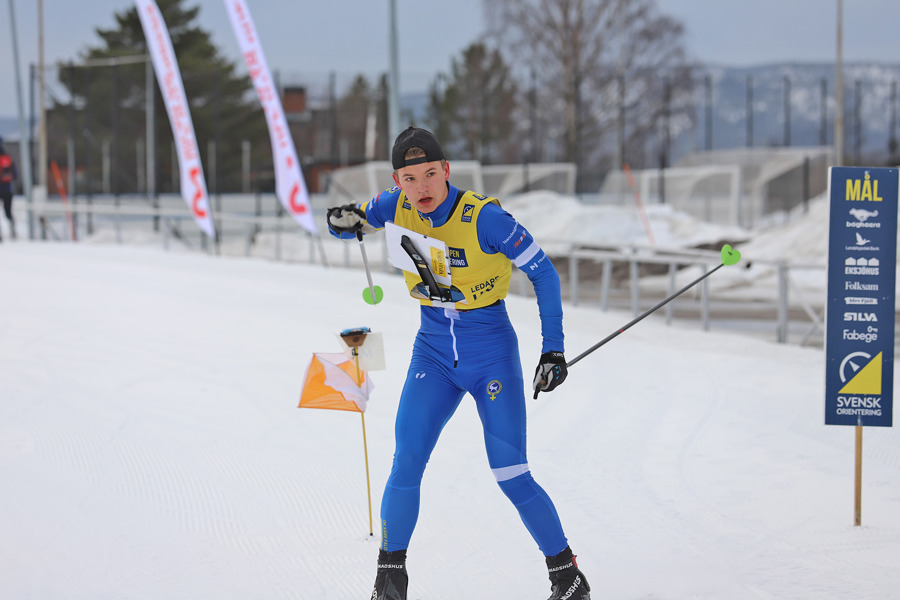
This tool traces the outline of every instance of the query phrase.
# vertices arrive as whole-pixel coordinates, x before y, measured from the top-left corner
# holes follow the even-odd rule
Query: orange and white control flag
[[[308,369],[298,408],[313,408],[365,412],[369,396],[374,386],[367,376],[365,371],[358,370],[355,362],[342,353],[314,353]]]

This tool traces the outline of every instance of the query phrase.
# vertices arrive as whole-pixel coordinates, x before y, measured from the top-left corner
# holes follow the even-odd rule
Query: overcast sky
[[[660,11],[686,24],[686,45],[692,58],[709,63],[742,66],[782,61],[832,61],[835,56],[837,0],[657,0]],[[333,71],[348,78],[357,73],[375,74],[388,70],[388,0],[336,0],[329,2],[247,0],[271,68],[286,75],[324,75]],[[402,91],[424,90],[437,72],[448,72],[451,60],[480,37],[484,24],[481,0],[397,0],[400,61]],[[44,63],[75,60],[86,47],[100,45],[95,28],[114,28],[114,12],[122,12],[134,6],[130,0],[92,0],[88,3],[68,0],[44,0]],[[895,29],[900,21],[900,0],[845,0],[844,5],[844,60],[900,61],[900,43]],[[15,77],[9,22],[10,1],[14,3],[23,100],[28,103],[27,66],[38,62],[38,27],[37,0],[5,0],[0,16],[0,117],[17,115]],[[214,42],[243,68],[222,0],[188,0],[188,6],[200,5],[199,25],[213,33]]]

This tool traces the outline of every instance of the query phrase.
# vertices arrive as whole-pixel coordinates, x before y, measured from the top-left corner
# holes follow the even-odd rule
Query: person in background
[[[14,191],[15,182],[18,176],[16,166],[14,162],[3,146],[3,139],[0,137],[0,200],[2,198],[3,210],[10,227],[10,234],[13,239],[16,239],[16,231],[14,218],[12,212],[12,202]],[[2,235],[0,235],[0,241],[2,241]]]
[[[418,516],[421,480],[428,460],[442,430],[467,392],[473,397],[482,425],[489,464],[500,488],[514,505],[545,559],[551,583],[551,599],[590,600],[589,584],[577,566],[552,500],[533,478],[526,458],[526,412],[525,389],[517,338],[505,306],[513,264],[526,274],[534,287],[541,321],[542,347],[531,388],[535,395],[553,390],[567,378],[559,277],[551,261],[527,230],[499,205],[499,200],[454,187],[449,182],[450,166],[436,137],[427,130],[411,127],[400,133],[392,148],[393,179],[396,185],[364,204],[329,208],[326,218],[331,234],[345,240],[376,231],[389,222],[447,243],[453,287],[435,296],[417,274],[404,272],[409,293],[420,301],[420,325],[396,415],[394,459],[381,504],[381,542],[372,600],[406,600],[407,592],[406,554]]]

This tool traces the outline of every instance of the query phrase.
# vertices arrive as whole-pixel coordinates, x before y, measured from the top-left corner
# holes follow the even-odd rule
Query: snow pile
[[[668,248],[687,248],[708,244],[718,244],[724,240],[743,241],[749,237],[749,233],[739,228],[714,225],[694,218],[667,205],[653,205],[646,207],[650,231],[648,232],[637,208],[602,205],[583,204],[573,197],[546,191],[534,191],[502,200],[502,206],[512,214],[550,251],[558,247],[564,249],[568,244],[599,245],[603,246],[652,245]]]

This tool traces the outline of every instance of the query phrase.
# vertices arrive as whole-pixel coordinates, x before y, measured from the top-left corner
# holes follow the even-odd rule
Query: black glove
[[[553,390],[565,380],[567,376],[567,365],[563,352],[555,351],[550,351],[542,354],[535,372],[535,376],[533,381],[534,399],[537,399],[539,392],[544,391],[548,392]]]
[[[354,234],[358,231],[365,233],[371,233],[377,230],[365,221],[366,215],[364,211],[354,204],[349,204],[338,207],[334,207],[327,209],[326,218],[329,228],[335,233],[342,237],[341,234]]]

